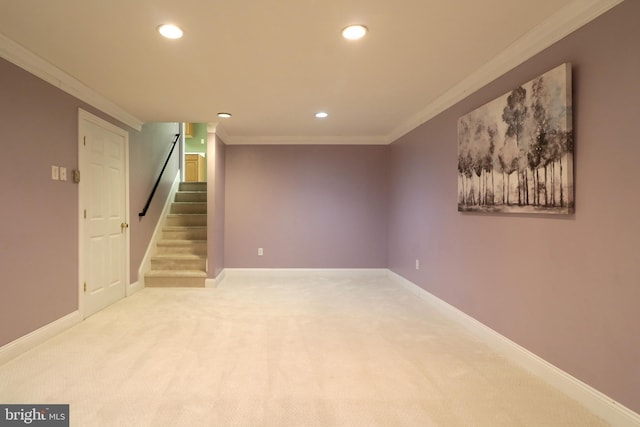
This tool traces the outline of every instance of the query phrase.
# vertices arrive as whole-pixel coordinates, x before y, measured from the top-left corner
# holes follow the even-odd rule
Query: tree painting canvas
[[[573,169],[573,144],[571,78],[571,64],[565,63],[518,87],[458,119],[458,211],[495,212],[512,213],[569,214],[574,212]]]

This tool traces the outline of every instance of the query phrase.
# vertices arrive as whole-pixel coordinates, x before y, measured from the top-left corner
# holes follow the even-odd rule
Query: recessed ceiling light
[[[365,36],[368,31],[367,27],[363,25],[351,25],[346,27],[342,31],[342,35],[345,39],[352,40],[356,40],[360,39]]]
[[[328,117],[328,113],[321,111],[322,112],[317,112],[315,115],[316,118],[324,118]]]
[[[178,26],[171,24],[165,24],[158,27],[160,34],[166,38],[173,39],[180,39],[183,35],[183,31]]]
[[[233,116],[229,113],[223,112],[221,112],[217,114],[218,117],[223,118],[230,118]]]

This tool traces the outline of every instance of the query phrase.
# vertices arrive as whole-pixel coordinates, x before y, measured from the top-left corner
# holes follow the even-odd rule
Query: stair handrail
[[[180,137],[180,133],[176,133],[170,151],[157,179],[149,197],[142,211],[138,214],[140,218],[141,217],[145,216],[153,198],[160,182],[163,174],[171,157],[174,150],[176,144]]]

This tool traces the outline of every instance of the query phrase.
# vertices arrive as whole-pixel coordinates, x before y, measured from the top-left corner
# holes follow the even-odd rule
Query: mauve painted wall
[[[129,131],[130,145],[131,270],[134,281],[141,257],[149,241],[153,228],[137,222],[138,205],[147,197],[148,181],[143,182],[147,169],[157,171],[149,162],[156,157],[156,147],[148,141],[146,133],[156,131],[156,125],[148,125],[140,133],[124,125],[5,60],[0,60],[0,179],[3,184],[0,188],[0,290],[0,347],[78,309],[78,186],[70,181],[71,170],[78,168],[78,108],[82,108]],[[65,182],[51,180],[51,165],[67,167],[69,179]],[[163,204],[169,189],[163,184],[154,203]],[[145,221],[155,225],[160,211],[154,206]]]
[[[640,2],[627,1],[405,136],[391,146],[389,245],[389,268],[405,277],[566,371],[640,413],[640,343],[637,330],[640,325],[640,230],[637,162],[640,157],[637,125],[640,114],[640,57],[638,53]],[[462,214],[457,212],[457,149],[456,120],[462,115],[563,62],[573,63],[574,121],[576,144],[575,168],[576,214],[568,217],[551,217]],[[415,259],[421,259],[421,270],[415,271]]]
[[[214,278],[218,276],[224,268],[224,242],[225,236],[224,231],[225,209],[225,146],[222,140],[214,133],[208,133],[207,163],[208,198],[207,200],[208,216],[207,220],[209,225],[207,231],[208,245],[208,278]]]
[[[387,212],[388,146],[294,146],[290,145],[268,146],[226,146],[225,251],[224,268],[386,268],[386,234]],[[264,248],[264,256],[257,256],[258,247]]]
[[[0,346],[78,309],[78,278],[78,186],[69,181],[51,181],[51,165],[66,167],[68,172],[77,167],[78,151],[77,111],[78,101],[0,58],[0,198],[2,205],[0,211]]]

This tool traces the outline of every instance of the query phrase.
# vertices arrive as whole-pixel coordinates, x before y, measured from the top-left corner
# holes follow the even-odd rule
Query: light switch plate
[[[59,180],[59,167],[57,166],[52,166],[51,169],[51,179],[54,180]]]
[[[60,181],[66,181],[67,179],[67,169],[64,167],[60,167],[59,170],[59,177]]]

